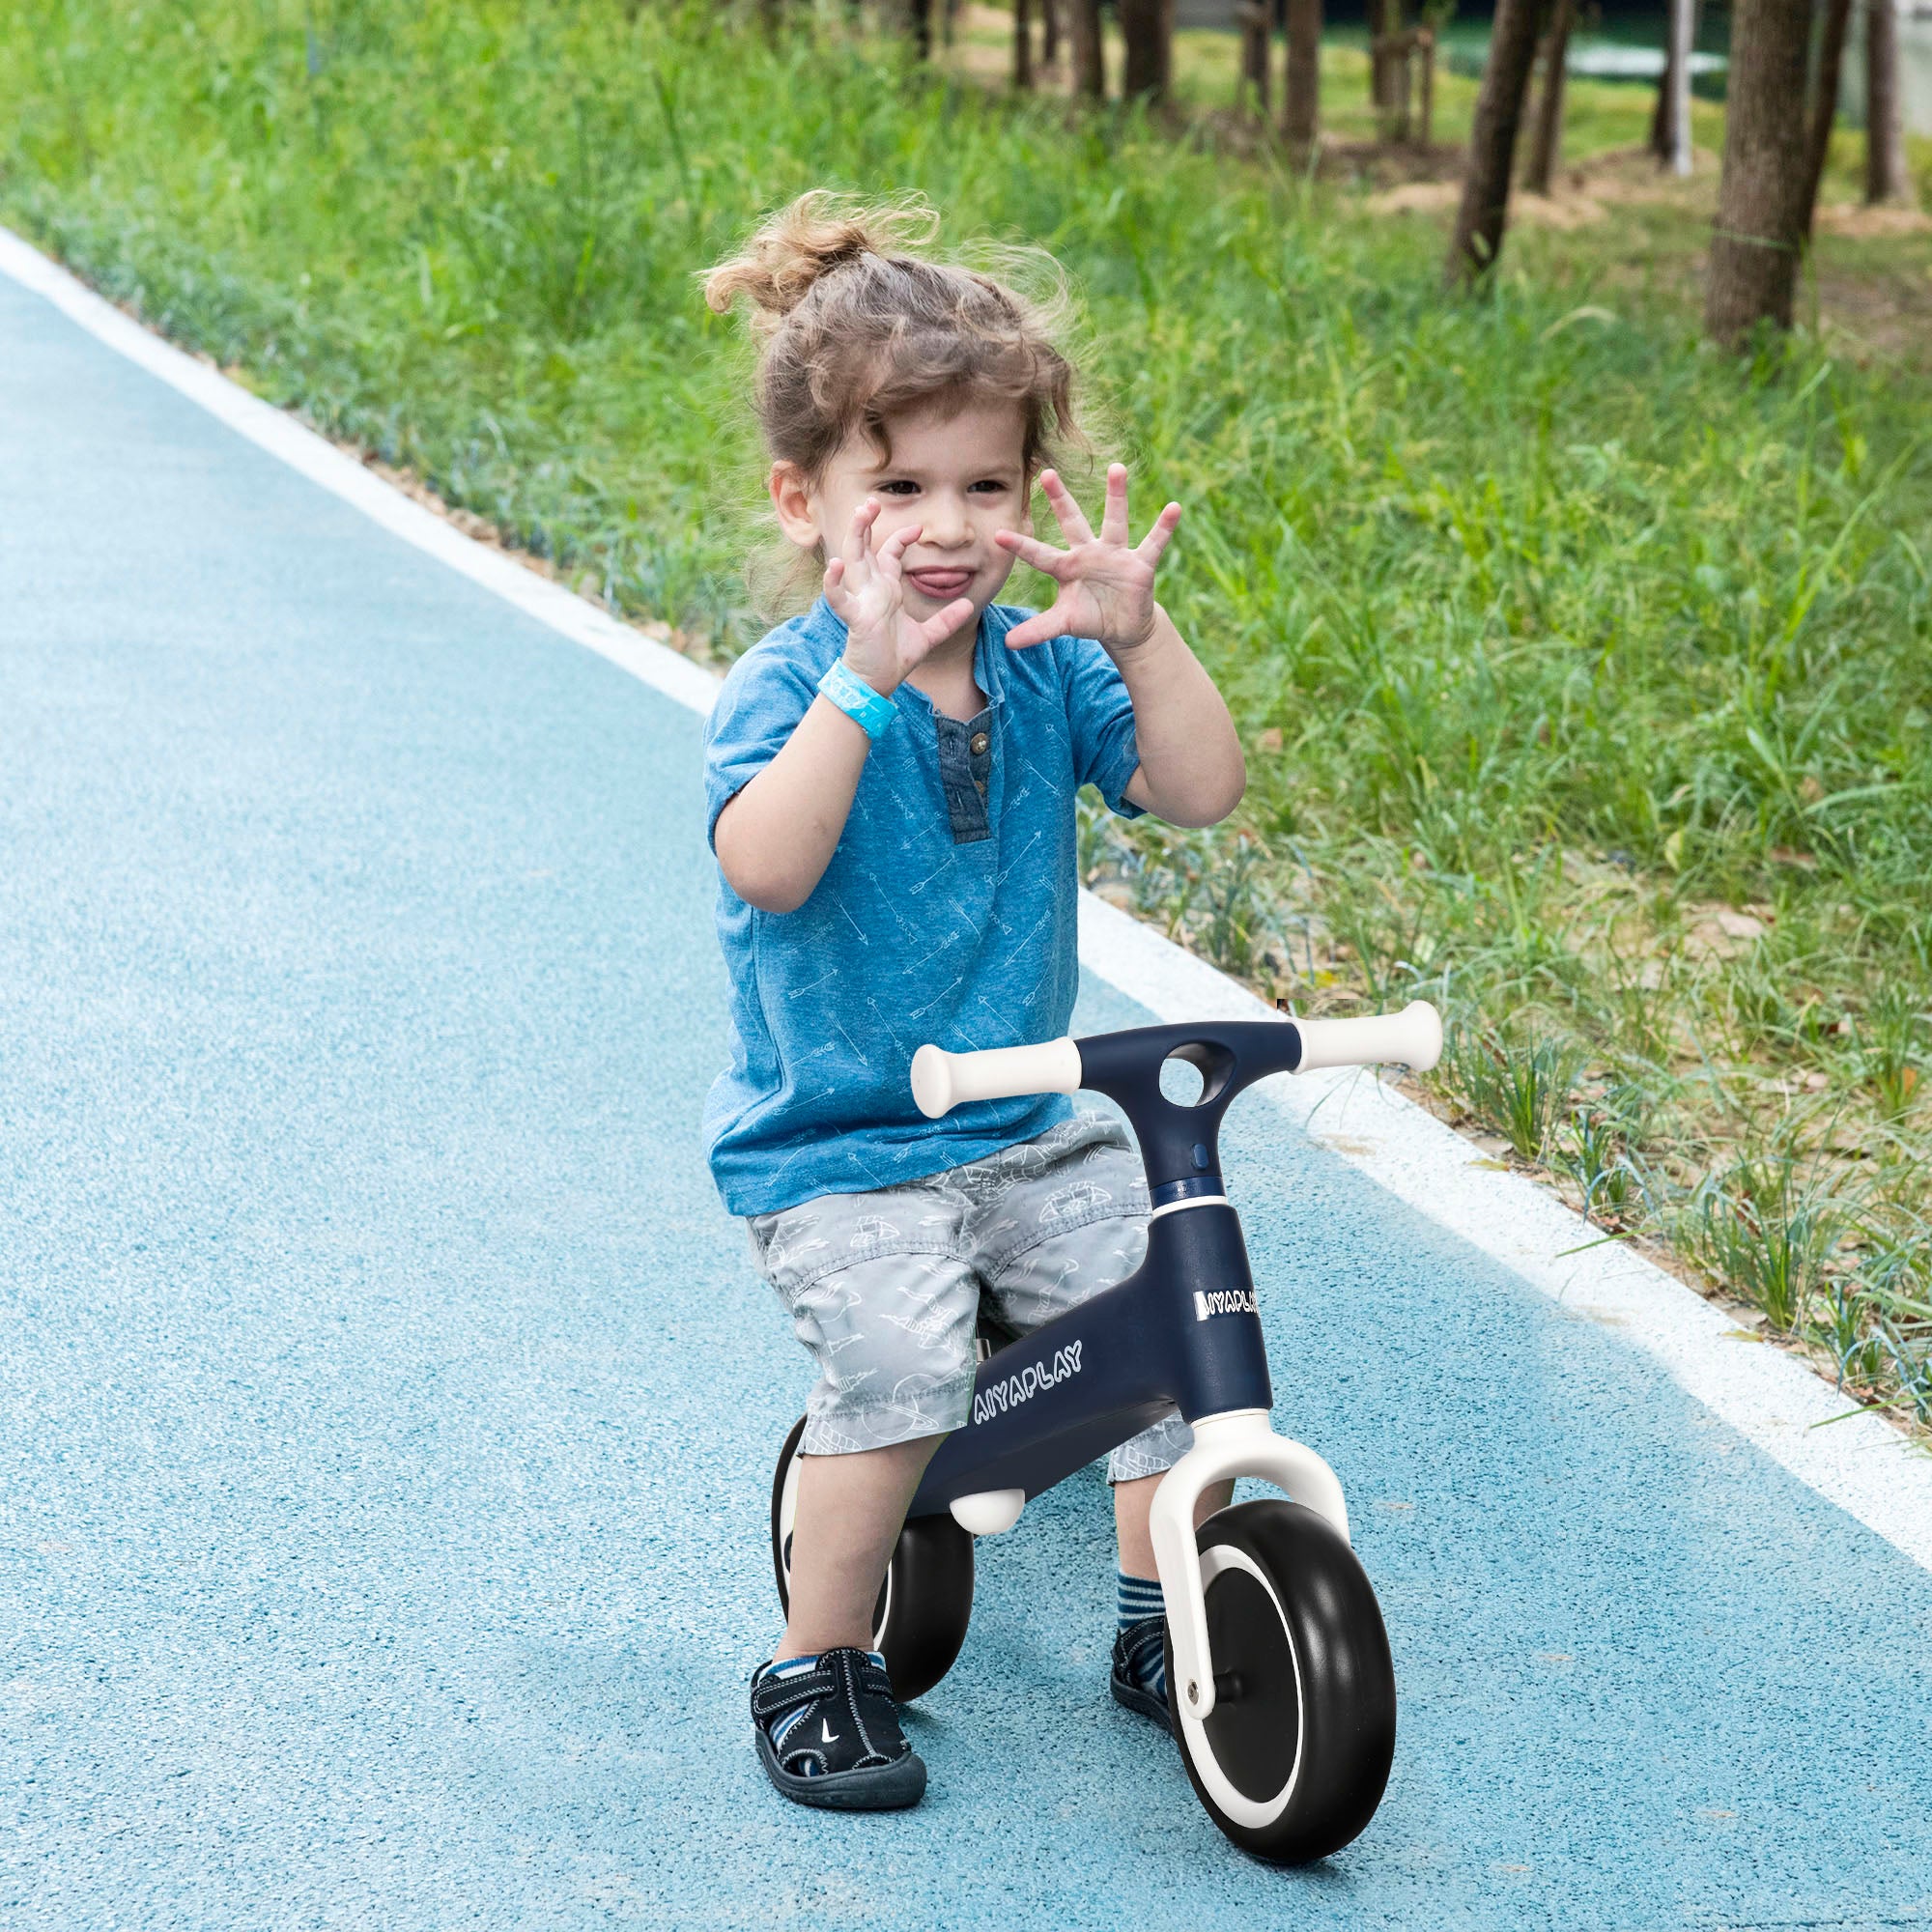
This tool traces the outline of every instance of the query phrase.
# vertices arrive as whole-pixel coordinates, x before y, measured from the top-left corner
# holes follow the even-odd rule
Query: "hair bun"
[[[754,306],[753,326],[775,328],[827,274],[868,254],[880,255],[928,241],[938,226],[938,214],[922,197],[912,196],[894,203],[866,205],[856,197],[811,189],[767,219],[754,233],[739,255],[715,267],[704,278],[704,297],[712,311],[726,313],[743,294]]]

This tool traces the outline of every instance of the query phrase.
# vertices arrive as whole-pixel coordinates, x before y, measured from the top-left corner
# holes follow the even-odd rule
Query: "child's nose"
[[[931,546],[945,548],[958,547],[970,538],[970,528],[962,504],[942,501],[928,505],[922,532],[923,540]]]

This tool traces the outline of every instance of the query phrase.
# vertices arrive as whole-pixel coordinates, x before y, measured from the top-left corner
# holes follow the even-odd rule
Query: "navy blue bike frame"
[[[1224,1199],[1218,1153],[1220,1121],[1233,1098],[1254,1080],[1299,1065],[1302,1042],[1293,1020],[1140,1028],[1078,1040],[1083,1087],[1105,1094],[1122,1108],[1138,1140],[1153,1210],[1145,1261],[1130,1277],[992,1355],[977,1371],[971,1419],[938,1449],[909,1508],[912,1517],[941,1514],[962,1495],[1019,1489],[1031,1499],[1176,1407],[1185,1420],[1235,1409],[1270,1409],[1272,1400],[1265,1351],[1239,1218]],[[1160,1068],[1171,1056],[1190,1063],[1203,1075],[1203,1092],[1191,1106],[1171,1101],[1160,1092]]]

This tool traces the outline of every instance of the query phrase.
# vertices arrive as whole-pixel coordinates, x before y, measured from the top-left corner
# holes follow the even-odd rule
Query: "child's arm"
[[[716,821],[712,844],[727,884],[748,903],[769,913],[790,913],[805,903],[820,880],[841,837],[871,742],[863,726],[822,696],[815,696],[782,749],[727,803]],[[852,671],[883,696],[890,696],[915,665],[974,613],[970,600],[960,599],[921,625],[903,610],[901,577],[902,553],[921,533],[917,526],[896,530],[874,554],[869,534],[881,505],[869,497],[855,514],[843,557],[831,560],[823,584],[833,609],[849,626],[844,662]]]
[[[1145,644],[1111,651],[1131,698],[1140,763],[1124,790],[1127,799],[1173,824],[1185,827],[1213,826],[1235,810],[1245,790],[1245,760],[1233,722],[1219,692],[1165,611],[1156,604],[1154,630]]]
[[[1245,789],[1245,762],[1232,720],[1215,686],[1152,594],[1156,567],[1181,514],[1179,504],[1169,503],[1139,547],[1128,547],[1126,470],[1118,464],[1109,469],[1102,526],[1097,538],[1056,472],[1044,471],[1040,483],[1070,548],[1063,552],[1018,532],[1001,531],[996,541],[1057,581],[1060,591],[1050,609],[1013,628],[1006,641],[1016,649],[1065,635],[1095,638],[1107,649],[1125,683],[1133,707],[1140,766],[1124,790],[1128,800],[1179,826],[1210,826],[1232,811]]]
[[[716,821],[712,842],[723,875],[741,899],[761,910],[781,914],[797,910],[816,887],[842,833],[871,741],[861,724],[822,696],[815,696],[783,747],[725,806]]]

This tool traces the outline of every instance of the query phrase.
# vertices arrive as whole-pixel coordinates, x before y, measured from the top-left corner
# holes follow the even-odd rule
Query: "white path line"
[[[1766,1345],[1642,1256],[1614,1243],[1592,1246],[1597,1231],[1527,1179],[1489,1167],[1474,1148],[1414,1102],[1360,1073],[1337,1071],[1264,1083],[1275,1104],[1321,1145],[1579,1316],[1617,1327],[1702,1403],[1792,1473],[1924,1567],[1932,1570],[1932,1462],[1874,1414],[1839,1418],[1849,1405],[1801,1362]],[[698,714],[709,714],[719,683],[715,675],[445,523],[309,429],[143,327],[10,231],[0,226],[0,272],[45,298],[79,326],[391,532]],[[1079,956],[1086,967],[1166,1020],[1264,1016],[1272,1010],[1244,988],[1118,910],[1081,894]]]
[[[91,334],[193,401],[251,441],[407,541],[554,629],[613,662],[654,688],[702,715],[709,713],[719,682],[712,673],[497,551],[464,535],[324,438],[158,336],[99,297],[12,231],[0,226],[0,272],[43,297]]]

